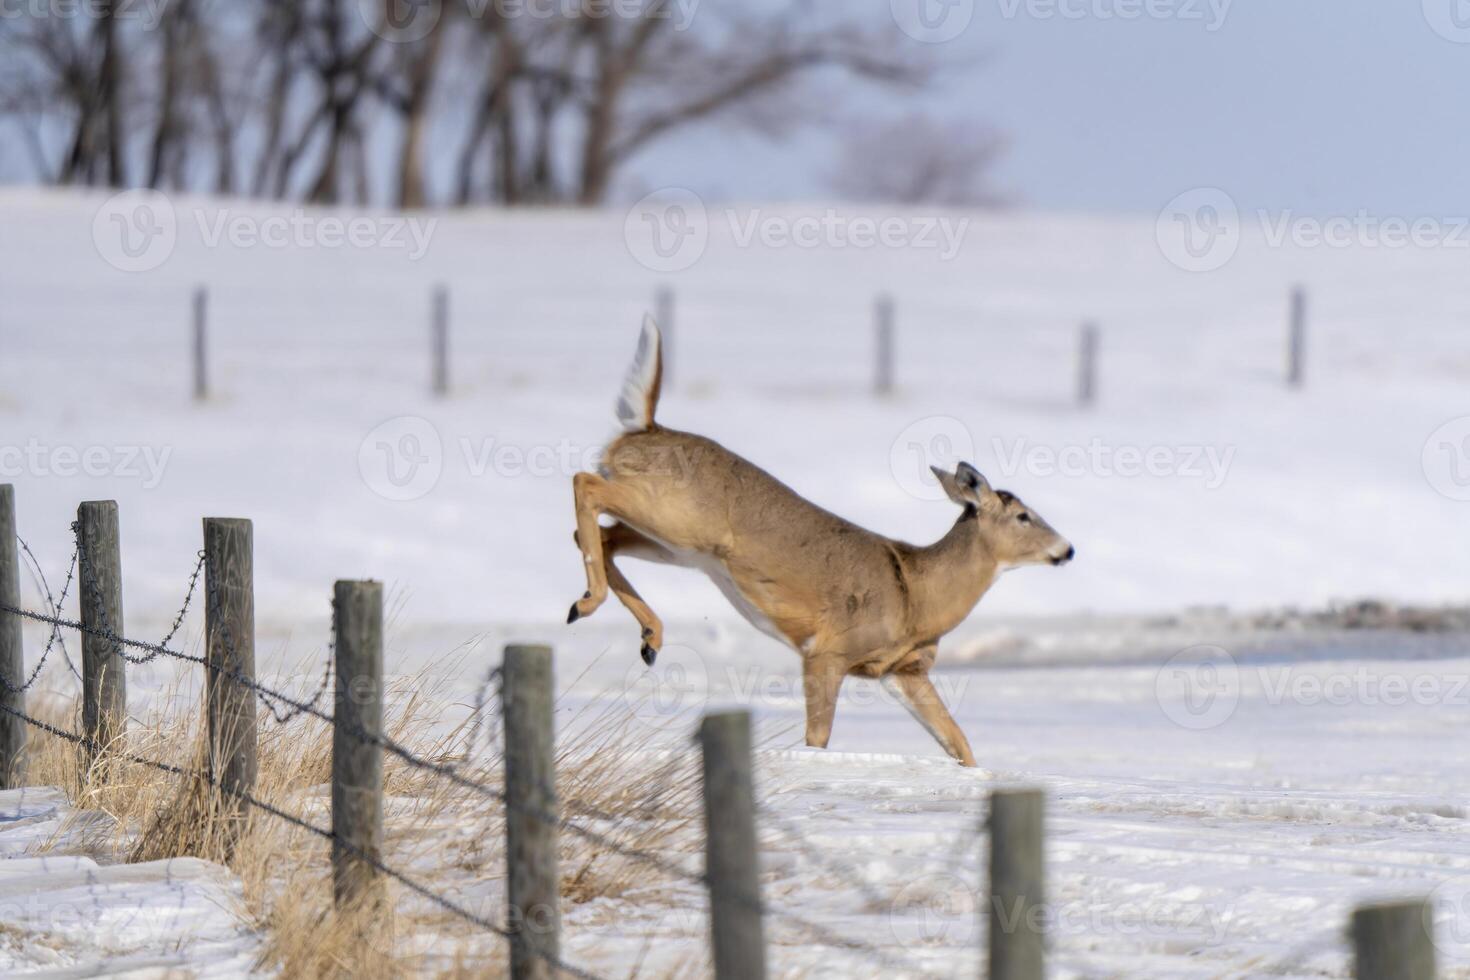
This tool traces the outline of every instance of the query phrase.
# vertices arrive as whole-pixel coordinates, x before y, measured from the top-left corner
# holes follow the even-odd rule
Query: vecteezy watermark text
[[[601,444],[585,445],[564,438],[554,443],[518,443],[491,436],[460,435],[451,440],[449,451],[436,425],[419,416],[401,416],[383,422],[365,436],[358,447],[359,472],[365,484],[375,493],[389,500],[404,501],[419,499],[434,490],[448,465],[455,465],[470,479],[570,478],[581,472],[597,472],[609,463],[607,446]],[[667,476],[675,486],[686,486],[694,477],[698,452],[679,445],[664,449],[625,445],[617,447],[611,462],[622,468],[648,475]]]
[[[707,249],[712,229],[723,223],[733,246],[743,249],[757,246],[768,249],[913,250],[930,253],[943,262],[958,256],[971,222],[969,216],[941,214],[906,214],[875,215],[828,208],[813,212],[772,212],[758,207],[745,209],[727,208],[710,211],[699,196],[684,188],[670,188],[646,196],[634,205],[625,219],[624,234],[629,253],[642,265],[657,272],[677,272],[694,266]]]
[[[541,21],[562,20],[568,23],[614,19],[649,22],[668,21],[673,31],[684,32],[691,26],[701,0],[671,0],[665,3],[654,0],[463,0],[457,6],[458,12],[472,20],[506,22],[525,20]],[[380,37],[393,43],[411,43],[427,38],[441,22],[447,0],[356,0],[362,23]]]
[[[1010,21],[1022,16],[1038,20],[1060,20],[1135,21],[1140,20],[1173,21],[1202,24],[1207,33],[1218,31],[1224,24],[1235,0],[998,0],[1002,17]]]
[[[62,444],[53,446],[31,437],[24,445],[0,445],[0,478],[32,477],[37,478],[72,478],[80,476],[97,478],[138,479],[144,489],[155,489],[162,481],[172,453],[172,446],[116,445],[93,445],[82,447]]]
[[[1096,437],[1086,443],[1057,446],[1031,444],[1024,436],[1008,441],[998,437],[992,440],[992,451],[999,464],[1001,474],[1009,478],[1019,473],[1042,478],[1054,476],[1068,477],[1135,478],[1143,476],[1200,480],[1208,490],[1218,489],[1225,482],[1236,453],[1235,446],[1191,445],[1113,446]]]
[[[1470,250],[1470,216],[1384,215],[1363,209],[1351,214],[1320,216],[1303,214],[1290,209],[1274,212],[1263,208],[1243,215],[1233,198],[1220,188],[1196,188],[1178,195],[1161,210],[1156,223],[1156,241],[1164,257],[1179,268],[1194,272],[1212,272],[1228,264],[1238,251],[1245,228],[1253,220],[1268,248],[1401,250],[1406,249]]]
[[[110,197],[96,212],[92,227],[93,243],[99,255],[111,266],[125,272],[146,272],[160,267],[173,255],[180,233],[180,211],[184,212],[186,228],[191,222],[202,246],[211,249],[227,246],[239,249],[261,248],[277,250],[358,249],[401,253],[410,261],[418,261],[427,253],[439,219],[392,215],[346,215],[295,208],[284,213],[239,212],[229,207],[209,206],[177,207],[168,195],[151,190],[129,190]]]
[[[155,27],[161,22],[164,9],[172,0],[0,0],[0,21],[24,18],[41,19],[86,19],[99,21],[105,18],[124,22],[133,21],[140,22],[147,30]]]

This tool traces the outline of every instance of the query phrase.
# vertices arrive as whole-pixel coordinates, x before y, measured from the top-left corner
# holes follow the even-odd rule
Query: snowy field
[[[758,761],[773,964],[782,976],[975,975],[983,941],[975,907],[985,861],[978,827],[985,795],[997,785],[1036,784],[1048,789],[1054,962],[1060,976],[1346,976],[1345,918],[1366,897],[1435,893],[1448,915],[1438,932],[1445,972],[1470,976],[1470,842],[1458,740],[1470,705],[1470,642],[1462,632],[1247,628],[1225,613],[1372,597],[1419,603],[1463,602],[1470,589],[1470,443],[1469,285],[1457,250],[1275,247],[1252,226],[1224,268],[1194,275],[1169,262],[1152,217],[972,216],[952,258],[937,249],[740,244],[740,224],[711,207],[708,243],[690,268],[659,273],[624,214],[492,213],[438,218],[419,259],[406,248],[212,243],[218,220],[254,223],[291,211],[205,201],[174,201],[177,235],[157,269],[127,273],[109,263],[105,199],[0,191],[0,482],[16,483],[22,530],[56,589],[71,551],[67,528],[79,500],[111,497],[121,504],[127,634],[156,639],[179,605],[206,514],[254,519],[259,659],[272,682],[312,685],[325,648],[331,581],[374,576],[390,586],[389,671],[441,681],[452,721],[508,639],[554,642],[567,724],[583,704],[622,704],[667,752],[682,752],[703,707],[736,704],[754,709],[765,746]],[[657,672],[642,671],[634,622],[615,602],[575,627],[559,625],[584,584],[572,534],[570,477],[612,432],[611,404],[642,314],[661,284],[675,289],[672,372],[659,420],[721,439],[826,507],[878,531],[922,542],[939,536],[956,515],[924,478],[925,464],[965,458],[1048,517],[1079,549],[1073,565],[1008,574],[941,651],[937,678],[982,767],[960,771],[876,685],[848,682],[827,753],[802,748],[797,659],[741,623],[712,586],[686,572],[629,563],[629,576],[669,627]],[[570,960],[613,976],[697,968],[705,943],[701,896],[663,887],[568,908],[564,948]],[[3,968],[76,969],[107,958],[173,956],[227,975],[249,960],[253,940],[225,921],[175,921],[94,946],[77,933],[36,940],[34,921],[0,900]],[[81,854],[61,864],[0,864],[0,879],[73,903],[79,887],[110,908],[130,900]],[[1311,321],[1307,387],[1294,393],[1282,384],[1288,288],[1307,286]],[[897,392],[872,397],[872,301],[882,291],[897,302]],[[452,398],[428,394],[431,290],[450,287]],[[190,292],[209,286],[212,397],[196,406],[189,376]],[[1074,407],[1076,325],[1086,319],[1103,330],[1099,401],[1090,412]],[[159,905],[158,889],[209,891],[215,908],[231,904],[229,876],[196,867],[140,887],[138,908]],[[4,798],[0,850],[32,863],[41,819]],[[130,706],[140,715],[176,676],[157,663],[130,674]],[[843,949],[782,921],[783,909],[880,951]],[[66,695],[76,683],[59,663],[43,683]],[[792,222],[800,210],[765,208],[758,220]],[[198,649],[199,624],[190,613],[185,649]]]

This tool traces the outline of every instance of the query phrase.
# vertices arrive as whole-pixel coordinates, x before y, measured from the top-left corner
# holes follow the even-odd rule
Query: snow
[[[1448,915],[1436,933],[1445,974],[1470,976],[1470,849],[1461,752],[1470,648],[1465,634],[1271,625],[1217,611],[1314,605],[1365,595],[1426,603],[1462,600],[1470,586],[1462,470],[1440,450],[1468,408],[1470,285],[1453,250],[1274,247],[1248,227],[1234,261],[1209,275],[1182,272],[1158,249],[1153,218],[1026,214],[972,216],[955,259],[927,250],[742,246],[731,223],[712,219],[703,257],[667,275],[639,264],[620,213],[438,214],[426,252],[207,244],[195,216],[261,219],[286,208],[179,199],[177,246],[159,269],[129,274],[107,265],[93,241],[93,220],[106,198],[0,190],[0,452],[39,447],[15,473],[22,530],[58,589],[77,501],[108,497],[121,503],[128,634],[161,636],[180,602],[205,514],[254,519],[259,661],[266,682],[313,689],[326,646],[328,590],[337,577],[376,577],[390,584],[389,672],[442,684],[450,722],[462,716],[503,642],[533,639],[555,643],[564,730],[582,705],[622,704],[665,753],[686,753],[700,710],[732,703],[755,711],[770,956],[783,976],[975,975],[979,964],[984,798],[999,785],[1047,789],[1053,960],[1059,976],[1347,976],[1344,923],[1359,900],[1434,893]],[[628,574],[668,627],[656,670],[644,671],[635,622],[615,602],[570,628],[560,622],[583,587],[569,482],[615,429],[612,405],[657,286],[677,290],[660,422],[719,438],[830,510],[887,534],[930,541],[956,517],[923,477],[929,463],[971,459],[997,487],[1016,491],[1078,547],[1073,565],[1011,572],[941,650],[934,679],[974,746],[980,770],[959,770],[877,684],[848,681],[827,752],[804,749],[797,657],[750,629],[711,584],[686,571],[629,563]],[[239,884],[198,862],[143,871],[89,866],[48,842],[64,823],[65,801],[41,791],[0,835],[0,860],[0,891],[19,881],[62,903],[97,896],[96,949],[63,932],[56,945],[0,946],[3,969],[127,968],[161,957],[223,975],[242,968],[251,942],[227,913]],[[707,946],[702,895],[660,880],[643,892],[571,906],[564,921],[567,958],[613,975],[700,969]],[[898,393],[882,401],[869,395],[872,303],[880,290],[898,302]],[[428,394],[428,297],[436,281],[451,285],[453,398]],[[1289,392],[1281,382],[1288,287],[1309,286],[1311,329],[1307,388]],[[1075,327],[1086,318],[1103,327],[1100,403],[1089,413],[1073,407]],[[190,402],[189,293],[209,284],[212,398]],[[132,713],[195,689],[161,661],[129,672]],[[101,472],[67,475],[61,448],[106,450]],[[790,914],[910,967],[906,972],[795,925]],[[1165,461],[1157,473],[1121,474],[1128,452]],[[31,935],[41,924],[6,906],[0,923]],[[478,901],[498,894],[494,881],[458,885]],[[75,683],[59,664],[43,683],[66,693]],[[197,607],[179,643],[198,650]],[[698,848],[670,856],[698,870]],[[45,636],[26,629],[32,659]]]
[[[102,976],[157,977],[176,975],[183,970],[196,977],[227,977],[245,974],[255,959],[260,939],[243,925],[240,913],[243,903],[239,881],[226,867],[189,857],[129,864],[99,863],[95,855],[96,824],[107,820],[101,813],[73,811],[60,789],[28,788],[0,791],[0,971],[54,979]]]

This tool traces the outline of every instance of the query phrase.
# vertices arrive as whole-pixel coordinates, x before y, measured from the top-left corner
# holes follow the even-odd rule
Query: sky
[[[1182,191],[1203,186],[1222,187],[1244,208],[1283,209],[1318,215],[1460,216],[1470,210],[1470,131],[1464,106],[1470,87],[1470,0],[863,0],[892,22],[911,20],[922,3],[941,32],[957,36],[933,45],[945,59],[964,64],[921,95],[872,99],[873,113],[920,111],[965,125],[995,125],[1010,142],[994,181],[1020,204],[1041,209],[1154,213]],[[651,187],[679,181],[698,191],[728,198],[785,200],[821,197],[839,140],[830,132],[781,143],[705,129],[652,152],[636,169]]]

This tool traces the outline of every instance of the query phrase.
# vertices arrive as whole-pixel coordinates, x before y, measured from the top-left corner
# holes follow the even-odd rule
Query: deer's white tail
[[[660,394],[662,372],[661,334],[652,317],[645,315],[635,357],[626,377],[616,405],[616,414],[625,432],[646,431],[654,426],[654,418]]]

